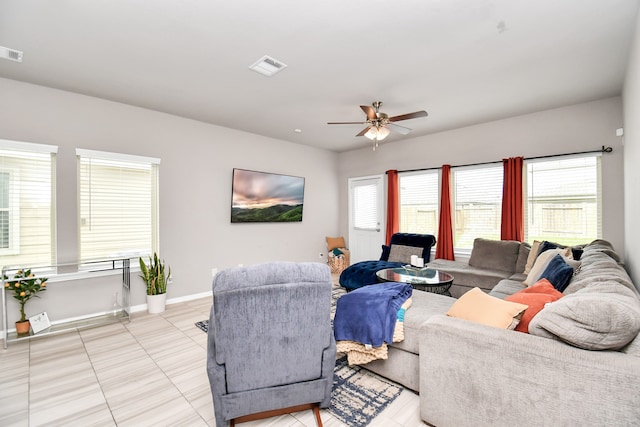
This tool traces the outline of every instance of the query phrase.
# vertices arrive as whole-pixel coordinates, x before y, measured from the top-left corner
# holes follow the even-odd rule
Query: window
[[[55,193],[54,189],[55,177],[55,155],[58,147],[39,144],[0,140],[0,265],[5,266],[38,265],[50,265],[56,263],[55,236]]]
[[[438,193],[439,195],[439,175],[438,171],[430,171],[428,172],[408,173],[399,175],[399,188],[400,220],[399,222],[400,232],[412,233],[429,234],[437,235],[439,210]]]
[[[80,262],[86,262],[112,258],[146,256],[156,251],[158,247],[158,159],[78,149],[79,203],[79,246]]]
[[[478,237],[500,240],[502,191],[503,187],[503,169],[501,165],[495,166],[489,166],[457,168],[452,170],[452,187],[455,210],[453,219],[454,229],[454,246],[456,250],[472,250],[474,239]]]
[[[377,202],[378,198],[377,189],[377,184],[365,181],[361,183],[354,185],[353,190],[354,218],[354,228],[364,230],[374,230],[379,229],[380,226],[378,218]]]
[[[552,160],[527,161],[525,164],[526,174],[525,198],[526,202],[525,216],[525,235],[527,241],[540,240],[549,240],[568,245],[584,243],[601,237],[601,220],[600,155],[595,156],[575,157]]]
[[[11,181],[11,177],[9,172],[0,171],[0,250],[5,249],[5,250],[10,248],[10,238],[15,237],[15,233],[11,233],[11,226],[10,221],[11,217],[9,200],[11,191],[10,187]]]

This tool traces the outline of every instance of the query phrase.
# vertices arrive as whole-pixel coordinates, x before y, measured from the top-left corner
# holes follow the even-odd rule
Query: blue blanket
[[[336,341],[345,340],[354,341],[374,347],[380,347],[384,342],[392,343],[394,330],[399,310],[404,302],[412,295],[412,289],[410,285],[392,282],[364,286],[344,295],[338,299],[334,323],[334,333]]]

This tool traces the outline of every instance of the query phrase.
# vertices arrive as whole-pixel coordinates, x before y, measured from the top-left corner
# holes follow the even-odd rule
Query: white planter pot
[[[154,314],[161,313],[165,311],[166,299],[166,293],[162,294],[154,295],[147,295],[147,305],[148,313]]]

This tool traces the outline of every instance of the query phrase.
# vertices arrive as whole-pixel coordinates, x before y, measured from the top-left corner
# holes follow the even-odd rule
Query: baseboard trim
[[[212,291],[205,292],[178,297],[169,299],[167,299],[166,304],[168,305],[190,301],[207,297],[212,298]],[[130,311],[132,313],[139,312],[147,310],[147,303],[131,306]]]

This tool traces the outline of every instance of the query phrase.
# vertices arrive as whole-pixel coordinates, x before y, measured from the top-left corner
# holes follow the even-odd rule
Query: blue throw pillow
[[[562,249],[566,247],[561,245],[557,243],[546,241],[542,241],[539,247],[538,254],[538,256],[542,253],[548,250],[553,249],[560,248]]]
[[[539,247],[537,256],[538,256],[545,251],[551,249],[561,248],[562,249],[567,248],[567,246],[561,245],[557,243],[546,241],[542,241]],[[583,249],[579,247],[570,247],[574,260],[580,260],[581,256],[583,252]]]
[[[562,256],[557,254],[550,262],[538,280],[545,278],[560,292],[564,291],[568,285],[573,275],[574,271],[572,267],[565,262]]]

